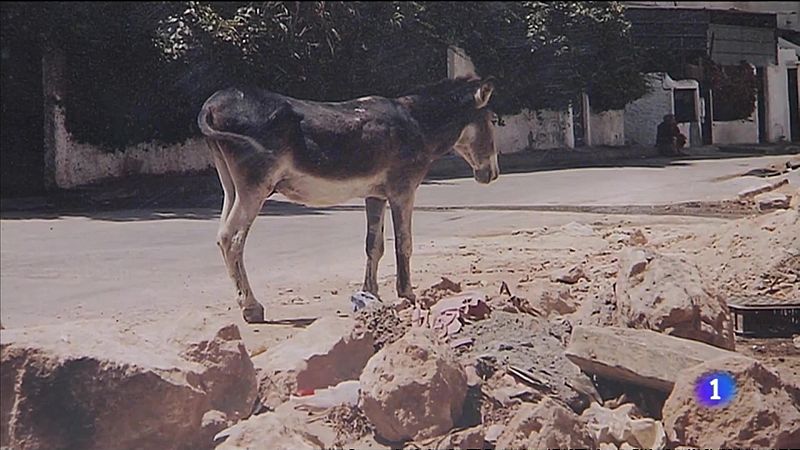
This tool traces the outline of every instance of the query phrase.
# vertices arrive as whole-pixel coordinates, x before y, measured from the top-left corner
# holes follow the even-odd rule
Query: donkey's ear
[[[475,97],[476,109],[482,109],[489,103],[490,99],[495,87],[494,84],[494,78],[490,77],[482,81],[480,86],[475,93]]]

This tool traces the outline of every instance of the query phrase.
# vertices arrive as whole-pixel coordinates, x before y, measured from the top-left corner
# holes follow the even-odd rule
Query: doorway
[[[789,97],[790,117],[791,141],[796,142],[800,142],[800,103],[798,100],[798,68],[788,69],[788,87]]]

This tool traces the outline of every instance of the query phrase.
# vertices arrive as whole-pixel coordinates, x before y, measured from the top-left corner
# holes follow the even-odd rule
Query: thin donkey
[[[267,199],[277,191],[292,201],[314,206],[329,206],[355,198],[365,198],[367,219],[365,291],[378,295],[377,268],[384,251],[384,213],[388,202],[393,218],[397,265],[396,289],[399,297],[414,300],[409,266],[412,249],[412,215],[415,193],[433,162],[453,149],[470,164],[477,182],[487,184],[499,177],[499,170],[491,120],[492,114],[487,107],[494,88],[492,79],[460,78],[440,82],[408,95],[392,99],[374,96],[336,103],[326,103],[300,100],[258,89],[230,89],[218,91],[206,101],[198,117],[198,123],[209,144],[224,193],[224,198],[217,240],[229,273],[239,291],[237,300],[247,323],[265,321],[263,306],[256,300],[249,284],[243,261],[243,250],[249,229]]]

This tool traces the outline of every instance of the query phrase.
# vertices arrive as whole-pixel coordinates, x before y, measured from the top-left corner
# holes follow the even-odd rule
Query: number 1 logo
[[[707,407],[721,407],[727,405],[734,399],[736,392],[736,383],[735,379],[730,373],[724,372],[714,372],[700,377],[696,382],[695,388],[696,398],[699,403]]]

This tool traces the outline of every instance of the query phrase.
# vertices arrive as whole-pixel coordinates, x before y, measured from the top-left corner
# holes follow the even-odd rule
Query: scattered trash
[[[460,331],[464,321],[471,321],[483,319],[490,313],[490,309],[483,294],[479,292],[468,292],[461,295],[440,300],[437,304],[432,307],[430,314],[433,319],[432,328],[439,332],[439,338],[445,338],[453,335]]]
[[[380,301],[377,297],[370,293],[365,291],[356,291],[351,297],[351,301],[354,313],[365,307],[371,303]]]

